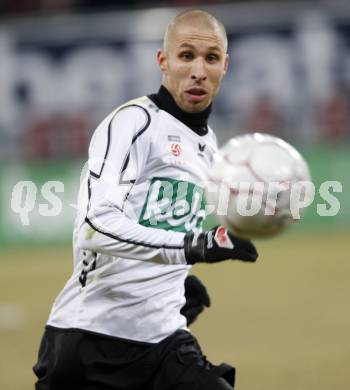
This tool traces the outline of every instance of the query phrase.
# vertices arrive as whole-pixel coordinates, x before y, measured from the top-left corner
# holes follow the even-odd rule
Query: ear
[[[167,67],[167,57],[165,52],[164,49],[158,49],[157,54],[157,61],[162,72],[166,71]]]
[[[226,53],[224,65],[224,69],[223,76],[225,76],[228,68],[229,62],[229,55],[227,54]]]

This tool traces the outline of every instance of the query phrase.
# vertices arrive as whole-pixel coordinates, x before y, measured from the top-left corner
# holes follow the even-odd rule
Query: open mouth
[[[207,95],[207,91],[203,88],[198,87],[194,87],[185,91],[186,95],[190,97],[190,99],[196,101],[200,101],[204,99]]]

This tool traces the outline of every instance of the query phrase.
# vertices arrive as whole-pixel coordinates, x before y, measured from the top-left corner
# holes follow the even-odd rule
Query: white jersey
[[[55,301],[47,325],[63,328],[76,328],[125,339],[154,343],[158,342],[179,329],[186,329],[186,318],[179,313],[184,303],[184,281],[190,268],[185,261],[183,242],[185,233],[200,230],[205,216],[203,190],[203,185],[213,154],[217,149],[215,136],[211,129],[203,136],[198,135],[178,119],[156,106],[147,96],[129,102],[112,112],[96,129],[90,144],[88,169],[82,180],[78,198],[79,209],[74,228],[73,240],[74,252],[74,272]]]

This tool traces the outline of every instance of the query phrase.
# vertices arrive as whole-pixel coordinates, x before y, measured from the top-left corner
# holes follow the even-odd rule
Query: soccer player
[[[205,232],[201,229],[204,214],[203,182],[217,147],[215,135],[207,124],[212,102],[228,67],[227,38],[223,25],[209,13],[193,9],[176,16],[166,29],[163,48],[158,51],[157,60],[163,75],[162,85],[157,93],[130,101],[118,108],[105,118],[95,131],[89,149],[88,171],[81,184],[79,195],[79,208],[74,229],[74,272],[53,305],[41,344],[34,371],[38,378],[36,390],[155,390],[180,389],[217,390],[232,389],[235,377],[235,369],[227,364],[214,365],[207,361],[198,344],[187,328],[209,301],[205,288],[197,278],[187,276],[192,265],[200,262],[213,263],[230,259],[254,262],[258,256],[253,243],[235,237],[220,226]]]

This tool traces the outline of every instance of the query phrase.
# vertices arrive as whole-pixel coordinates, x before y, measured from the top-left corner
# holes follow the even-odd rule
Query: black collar
[[[207,124],[208,118],[211,112],[212,104],[202,111],[197,113],[191,113],[183,111],[176,103],[174,99],[168,90],[162,85],[161,86],[157,94],[152,94],[148,96],[159,108],[166,111],[173,116],[182,122],[196,133],[201,136],[208,134],[208,129]]]

